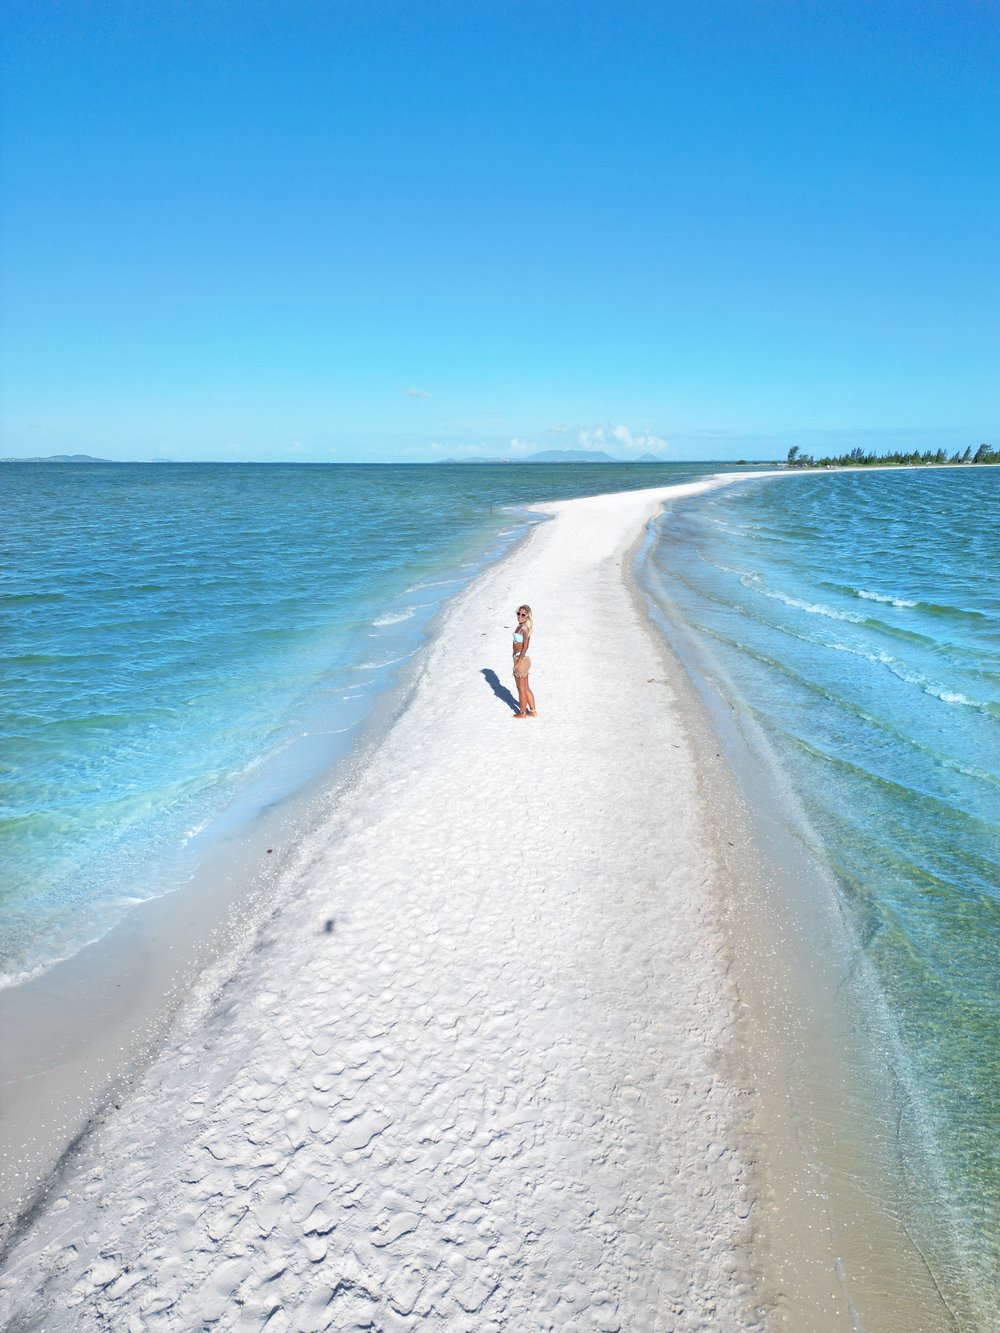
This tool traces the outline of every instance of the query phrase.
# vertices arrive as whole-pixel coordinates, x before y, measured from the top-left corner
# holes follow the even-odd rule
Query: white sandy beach
[[[691,805],[691,759],[662,680],[661,659],[623,583],[622,563],[659,497],[647,491],[548,507],[559,515],[453,603],[427,656],[414,698],[313,847],[303,850],[288,897],[205,1027],[195,1023],[153,1063],[137,1093],[92,1136],[49,1207],[10,1254],[0,1294],[15,1323],[30,1310],[62,1308],[58,1328],[405,1328],[430,1319],[449,1329],[748,1328],[753,1322],[740,1254],[751,1210],[744,1164],[733,1150],[737,1106],[718,1069],[729,1036],[731,999],[719,960],[708,862]],[[541,716],[518,722],[481,673],[492,668],[507,688],[514,607],[529,598],[536,614],[532,680]]]
[[[755,1248],[761,1178],[745,1150],[754,1098],[735,1074],[736,1002],[719,910],[718,859],[705,839],[691,745],[659,645],[628,585],[629,553],[667,492],[649,490],[543,506],[554,517],[448,606],[407,706],[308,844],[295,849],[277,905],[244,958],[216,967],[130,1099],[101,1118],[41,1210],[15,1239],[0,1278],[0,1307],[11,1329],[405,1329],[428,1323],[452,1330],[726,1330],[797,1326],[780,1315],[781,1291],[760,1274]],[[483,672],[510,690],[510,640],[518,602],[533,604],[532,681],[541,716],[518,722]],[[852,1327],[848,1303],[827,1298],[835,1284],[831,1263],[814,1328]]]

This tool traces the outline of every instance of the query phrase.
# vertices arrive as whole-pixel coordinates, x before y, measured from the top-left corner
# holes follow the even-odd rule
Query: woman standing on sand
[[[519,710],[514,716],[518,719],[537,716],[534,696],[529,687],[528,678],[531,663],[527,653],[533,627],[531,607],[523,603],[517,610],[517,628],[513,637],[513,671],[518,690]]]

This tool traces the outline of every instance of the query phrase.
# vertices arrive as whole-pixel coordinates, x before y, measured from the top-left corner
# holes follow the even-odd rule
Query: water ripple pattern
[[[650,592],[683,637],[690,664],[715,682],[726,703],[768,747],[808,823],[798,830],[834,874],[846,914],[892,1017],[914,1112],[937,1160],[967,1281],[987,1290],[1000,1228],[1000,1173],[995,1152],[1000,1089],[997,988],[1000,917],[1000,469],[812,474],[750,484],[676,503],[661,522],[646,573]]]
[[[376,691],[414,654],[439,604],[515,540],[529,518],[516,507],[531,501],[661,485],[712,471],[706,466],[375,466],[3,464],[5,511],[0,534],[0,983],[16,983],[101,935],[135,902],[175,888],[193,874],[196,838],[243,798],[247,815],[280,797],[301,777],[300,749],[322,767],[344,754]]]

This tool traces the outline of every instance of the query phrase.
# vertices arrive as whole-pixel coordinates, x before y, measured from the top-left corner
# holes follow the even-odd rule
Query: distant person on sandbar
[[[531,662],[527,654],[532,631],[532,614],[530,606],[523,604],[517,610],[517,628],[513,637],[513,672],[518,689],[519,711],[514,714],[515,719],[538,716],[534,696],[529,686],[528,679]]]

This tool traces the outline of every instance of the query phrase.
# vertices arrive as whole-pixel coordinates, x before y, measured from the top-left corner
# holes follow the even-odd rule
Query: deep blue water
[[[901,1077],[932,1155],[939,1185],[937,1223],[952,1228],[960,1272],[942,1276],[985,1292],[996,1279],[1000,1215],[1000,1003],[1000,468],[811,473],[747,483],[672,503],[659,524],[644,576],[652,596],[684,639],[688,661],[761,740],[798,802],[805,824],[789,831],[806,840],[834,881],[847,919],[893,1025]]]
[[[133,903],[183,884],[195,868],[194,838],[236,805],[247,814],[305,778],[304,763],[329,764],[347,751],[377,692],[419,646],[426,626],[441,602],[511,543],[529,519],[515,507],[526,502],[666,484],[712,471],[700,465],[448,466],[118,465],[4,464],[0,476],[5,501],[0,550],[0,976],[6,982],[28,976],[106,932]]]

